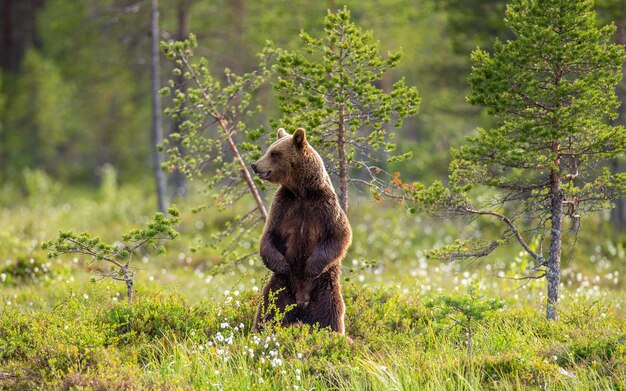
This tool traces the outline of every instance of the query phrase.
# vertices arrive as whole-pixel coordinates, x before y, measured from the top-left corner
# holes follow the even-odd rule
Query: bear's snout
[[[259,166],[255,163],[254,163],[250,165],[256,175],[261,179],[267,179],[269,175],[271,172],[271,170],[265,171],[264,171],[258,167]]]

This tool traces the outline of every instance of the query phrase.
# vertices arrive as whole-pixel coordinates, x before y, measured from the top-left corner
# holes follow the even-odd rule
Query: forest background
[[[24,169],[40,170],[66,185],[95,186],[101,181],[102,166],[116,168],[121,183],[149,182],[151,165],[150,4],[146,1],[89,1],[3,0],[0,27],[2,33],[0,95],[0,179],[4,182],[21,182]],[[403,50],[402,61],[380,81],[380,89],[390,90],[394,81],[404,77],[408,85],[417,87],[422,98],[419,115],[406,121],[395,135],[402,151],[413,151],[413,160],[395,168],[406,178],[429,183],[436,179],[446,180],[450,146],[457,146],[479,126],[490,124],[485,112],[466,103],[471,51],[478,47],[488,50],[497,36],[502,40],[512,37],[503,22],[506,1],[397,1],[346,2],[357,25],[374,33],[382,53]],[[326,10],[339,8],[335,2],[305,1],[287,4],[280,1],[162,1],[160,5],[161,40],[165,41],[180,40],[194,33],[201,44],[197,54],[208,59],[211,71],[219,77],[227,67],[236,74],[254,70],[258,64],[257,56],[268,40],[285,49],[295,49],[300,43],[299,33],[302,29],[314,37],[321,34]],[[596,5],[602,23],[614,22],[618,27],[615,42],[623,43],[626,32],[624,10],[619,0],[600,0]],[[269,131],[269,119],[280,117],[269,87],[261,91],[263,108],[254,121]],[[617,232],[626,228],[626,208],[620,199],[610,218]],[[165,86],[171,77],[172,62],[162,58],[161,85]],[[178,174],[170,177],[170,191],[173,195],[185,182]],[[176,124],[168,118],[163,126],[165,135],[177,131]],[[622,81],[617,91],[620,101],[626,101],[626,82]],[[626,122],[626,107],[622,104],[616,124]],[[612,162],[615,171],[623,171],[621,161]]]
[[[366,187],[352,186],[349,216],[356,237],[344,264],[348,332],[357,342],[354,346],[321,334],[295,337],[284,330],[271,337],[286,346],[246,353],[256,337],[248,333],[259,290],[267,273],[255,253],[260,226],[241,238],[231,223],[247,211],[239,205],[227,210],[204,207],[215,191],[178,173],[168,173],[167,197],[180,208],[180,234],[163,257],[141,252],[136,280],[138,304],[133,307],[122,304],[124,288],[117,283],[92,278],[100,270],[86,256],[48,260],[40,245],[64,230],[89,231],[112,243],[125,232],[147,222],[158,208],[153,173],[151,62],[151,3],[147,0],[1,0],[0,5],[0,295],[0,387],[48,384],[52,387],[152,388],[158,385],[199,388],[218,383],[235,390],[241,381],[253,387],[365,388],[425,386],[444,389],[448,381],[480,387],[622,387],[626,365],[623,274],[626,269],[626,199],[618,198],[613,209],[583,218],[580,232],[565,239],[563,269],[564,301],[560,326],[545,326],[542,310],[545,306],[544,281],[524,279],[529,260],[513,245],[501,248],[484,261],[447,264],[425,257],[428,249],[482,232],[496,232],[495,223],[472,220],[445,220],[407,213],[405,205],[372,196]],[[279,1],[275,0],[159,0],[160,40],[169,42],[197,36],[196,56],[204,57],[213,76],[224,81],[226,67],[238,75],[258,68],[258,54],[268,41],[285,50],[301,48],[300,30],[320,38],[327,12],[347,6],[357,26],[373,32],[383,54],[402,49],[402,59],[376,86],[388,92],[401,77],[420,92],[419,114],[405,120],[394,134],[399,153],[412,152],[413,158],[384,166],[389,173],[400,172],[404,181],[447,182],[451,150],[480,128],[494,123],[484,110],[468,105],[470,54],[477,46],[490,52],[495,38],[513,38],[503,21],[507,2],[492,0]],[[470,303],[481,303],[471,283],[478,282],[487,295],[507,300],[505,310],[482,327],[470,321],[447,325],[432,308],[442,305],[441,295],[467,291]],[[271,122],[282,116],[270,83],[261,86],[256,97],[262,106],[247,122],[251,127],[263,127],[262,148],[276,135]],[[595,4],[600,24],[616,23],[615,43],[626,43],[626,8],[622,0],[598,0]],[[160,85],[167,85],[176,64],[161,53]],[[239,371],[232,361],[255,359],[266,354],[268,362],[255,361],[248,373]],[[64,334],[63,318],[81,318],[73,335]],[[163,117],[164,136],[179,131],[179,122]],[[228,329],[238,348],[216,348]],[[626,156],[608,162],[614,173],[626,170]],[[626,125],[626,105],[622,103],[615,124]],[[626,79],[616,88],[619,100],[626,103]],[[268,186],[261,194],[267,208],[275,188]],[[474,343],[474,361],[467,366],[466,349]],[[524,319],[529,328],[513,331],[517,319]],[[341,366],[351,356],[360,356],[358,364]],[[174,106],[170,97],[163,96],[163,108]],[[477,331],[476,341],[467,340],[468,331]],[[110,371],[96,365],[97,359],[108,364]],[[456,326],[457,334],[441,337]],[[289,368],[287,375],[276,368]]]

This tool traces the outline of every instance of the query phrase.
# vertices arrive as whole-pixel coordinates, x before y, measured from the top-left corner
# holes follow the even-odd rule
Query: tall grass
[[[349,390],[504,390],[537,389],[626,390],[626,323],[623,272],[626,261],[623,242],[607,238],[598,220],[598,229],[580,238],[578,250],[569,264],[564,264],[563,295],[559,322],[544,321],[543,282],[534,281],[524,286],[508,278],[521,273],[525,260],[512,248],[504,249],[483,263],[444,265],[426,258],[423,251],[458,234],[456,225],[404,215],[392,206],[379,207],[367,202],[354,202],[351,217],[355,240],[343,266],[347,333],[352,340],[307,326],[281,327],[258,334],[250,333],[252,320],[267,271],[256,257],[215,269],[224,260],[208,239],[229,216],[208,211],[195,213],[181,204],[181,239],[171,245],[165,258],[143,253],[136,279],[137,301],[131,305],[123,300],[123,288],[109,281],[92,281],[89,260],[78,257],[47,260],[38,243],[55,236],[60,229],[86,230],[110,240],[148,220],[152,213],[147,206],[148,195],[136,187],[113,189],[109,180],[106,189],[96,194],[64,188],[39,196],[34,185],[22,203],[9,202],[20,189],[10,188],[11,195],[1,194],[0,259],[0,389],[147,389],[301,390],[320,389]],[[439,320],[424,303],[439,295],[461,293],[472,281],[481,285],[487,296],[506,300],[506,306],[475,325],[473,354],[468,358],[463,331]]]

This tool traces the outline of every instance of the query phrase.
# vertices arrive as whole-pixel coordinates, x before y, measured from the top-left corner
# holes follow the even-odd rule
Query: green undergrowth
[[[626,390],[626,324],[623,270],[626,265],[626,241],[609,236],[601,215],[584,223],[598,228],[580,231],[577,248],[563,259],[560,321],[545,322],[545,281],[516,281],[533,265],[514,246],[502,248],[483,262],[444,264],[424,256],[429,248],[492,226],[468,222],[454,223],[406,214],[401,206],[354,198],[349,211],[354,240],[342,267],[348,339],[308,326],[277,328],[257,334],[250,332],[258,299],[268,274],[257,255],[229,264],[218,244],[210,241],[241,210],[191,212],[200,200],[192,197],[180,204],[179,238],[167,244],[167,255],[139,252],[134,259],[137,270],[135,278],[136,299],[129,305],[124,299],[124,285],[112,280],[97,280],[91,258],[75,254],[48,260],[40,244],[57,236],[60,230],[87,231],[109,242],[151,220],[153,196],[142,187],[104,181],[98,191],[57,186],[43,175],[34,175],[27,186],[0,187],[0,328],[0,389],[91,390],[163,389],[390,390],[575,389]],[[479,284],[485,300],[504,300],[504,307],[488,306],[488,311],[459,326],[441,315],[458,316],[468,311],[445,308],[464,301],[462,296],[472,284]],[[240,243],[242,252],[256,252],[258,232]],[[473,331],[471,355],[467,349],[469,329]],[[473,301],[471,308],[486,308]]]
[[[260,333],[250,332],[258,296],[250,292],[230,294],[221,302],[205,300],[192,305],[182,295],[173,293],[153,293],[140,296],[135,303],[108,300],[109,291],[95,285],[82,293],[73,293],[60,300],[51,309],[33,312],[23,307],[4,304],[0,316],[0,386],[5,389],[146,389],[434,389],[624,389],[626,376],[626,322],[618,312],[603,312],[595,322],[573,322],[581,308],[562,311],[560,322],[546,322],[542,313],[534,310],[507,306],[490,314],[475,325],[473,355],[465,355],[466,337],[461,329],[444,327],[434,310],[425,304],[433,295],[407,294],[397,289],[346,289],[348,338],[306,325],[273,328]],[[598,306],[590,301],[586,307]]]

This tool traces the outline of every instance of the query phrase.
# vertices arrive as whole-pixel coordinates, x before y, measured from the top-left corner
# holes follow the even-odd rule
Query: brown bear
[[[252,167],[259,178],[281,185],[275,195],[261,240],[260,255],[265,265],[273,272],[263,291],[263,297],[256,315],[254,329],[259,330],[267,322],[276,318],[277,309],[283,318],[276,320],[284,324],[298,323],[317,324],[343,334],[345,330],[344,323],[345,308],[340,285],[340,270],[341,262],[351,242],[352,234],[348,219],[343,211],[320,156],[308,143],[304,129],[297,129],[291,137],[282,127],[278,132],[278,138]]]

